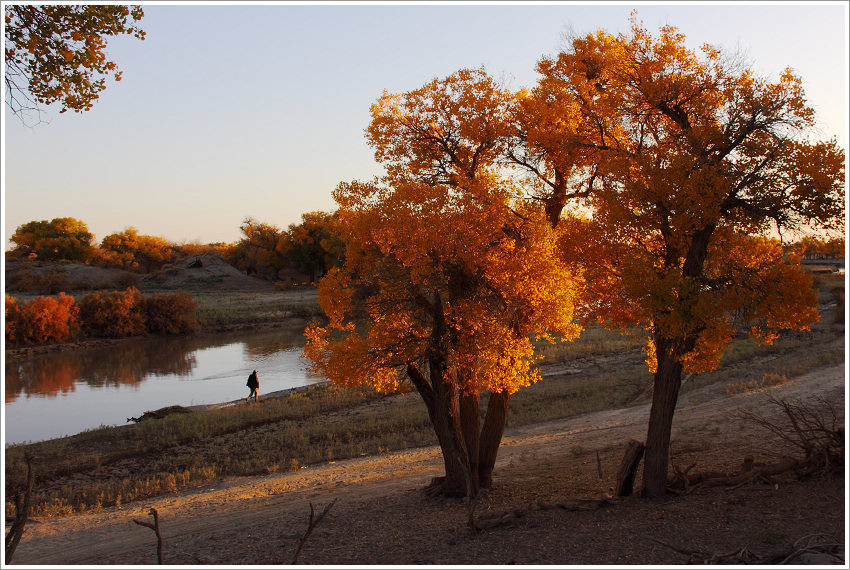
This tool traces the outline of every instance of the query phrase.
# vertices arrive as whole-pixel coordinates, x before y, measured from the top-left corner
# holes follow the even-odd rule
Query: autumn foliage
[[[85,223],[74,218],[64,217],[50,220],[32,221],[18,227],[10,239],[16,246],[10,251],[12,256],[22,258],[30,258],[48,261],[64,260],[85,262],[91,258],[94,249],[91,243],[94,236],[89,232]]]
[[[443,450],[447,481],[478,472],[485,487],[487,463],[473,451],[492,445],[487,417],[479,436],[473,436],[479,391],[491,391],[491,403],[506,407],[509,394],[535,379],[527,336],[554,331],[567,338],[570,318],[641,332],[646,342],[647,364],[655,375],[644,474],[647,495],[664,493],[670,428],[683,372],[701,373],[718,367],[723,350],[742,327],[760,342],[770,343],[784,330],[806,330],[819,318],[811,280],[800,264],[800,256],[770,236],[773,230],[844,232],[844,151],[833,141],[811,142],[806,134],[814,125],[814,112],[806,103],[800,78],[788,69],[776,80],[763,79],[735,58],[708,44],[692,51],[677,28],[666,26],[653,36],[634,17],[629,33],[616,35],[601,31],[572,39],[567,49],[538,63],[539,80],[535,88],[512,93],[496,84],[483,70],[463,70],[403,94],[384,93],[373,106],[367,139],[389,175],[372,183],[344,183],[335,191],[347,247],[344,267],[330,273],[320,286],[320,300],[331,324],[310,329],[306,352],[318,369],[338,383],[364,383],[388,390],[409,379],[424,398]],[[570,310],[554,312],[555,299]]]
[[[145,332],[144,297],[136,288],[129,288],[124,291],[116,291],[109,293],[92,293],[84,295],[79,303],[80,317],[84,324],[82,328],[88,336],[98,337],[117,338],[140,335]]]
[[[38,297],[19,304],[15,298],[5,295],[5,339],[11,344],[31,344],[66,341],[76,336],[79,329],[79,309],[75,304],[73,298],[61,293],[55,297]]]
[[[90,109],[106,85],[106,77],[113,75],[116,82],[122,78],[115,62],[108,59],[106,49],[109,36],[130,35],[142,40],[146,34],[137,25],[144,15],[142,7],[123,5],[17,5],[4,6],[5,24],[5,79],[7,91],[7,104],[12,111],[20,116],[29,111],[37,111],[39,104],[48,105],[57,102],[61,104],[60,113],[69,109],[82,112]]]
[[[533,339],[573,339],[581,330],[572,321],[578,274],[565,264],[558,251],[558,237],[541,208],[522,199],[522,195],[498,171],[496,161],[500,153],[499,109],[505,109],[505,96],[481,71],[463,71],[399,96],[385,94],[374,107],[369,139],[391,174],[381,181],[341,183],[334,194],[346,249],[344,265],[331,270],[319,287],[319,301],[330,323],[308,327],[305,352],[316,370],[338,384],[367,385],[386,392],[411,383],[423,398],[442,449],[446,473],[439,490],[445,494],[474,495],[491,484],[491,475],[506,419],[510,395],[538,380]],[[481,393],[491,393],[482,424],[479,408]]]
[[[145,297],[135,287],[108,293],[92,293],[85,295],[77,303],[73,297],[61,293],[57,296],[37,297],[22,303],[7,294],[5,298],[5,339],[11,345],[37,344],[72,340],[80,335],[90,337],[118,338],[146,334],[178,334],[196,331],[195,304],[190,295],[182,291]]]
[[[693,52],[675,27],[665,26],[655,37],[633,19],[631,32],[617,36],[601,32],[573,39],[571,48],[538,64],[541,78],[536,96],[544,95],[554,109],[578,110],[578,117],[565,142],[593,151],[596,165],[586,198],[592,221],[565,229],[564,253],[584,267],[593,289],[582,315],[615,327],[641,326],[646,332],[648,363],[655,376],[644,476],[647,495],[658,496],[664,492],[670,429],[683,371],[701,373],[718,367],[722,352],[736,332],[733,315],[744,315],[748,332],[762,342],[771,342],[783,330],[805,330],[819,318],[810,277],[801,269],[798,255],[789,255],[778,242],[767,237],[772,227],[781,231],[811,229],[844,231],[844,153],[834,142],[809,142],[804,133],[814,125],[814,112],[806,104],[800,79],[788,69],[775,82],[763,79],[711,45]]]
[[[196,305],[190,294],[184,291],[179,291],[175,293],[163,293],[147,296],[144,301],[146,331],[153,334],[181,334],[195,331],[198,327],[195,315]]]
[[[93,262],[99,265],[124,268],[128,270],[149,273],[176,259],[177,252],[175,246],[163,238],[148,235],[140,234],[136,228],[130,227],[119,233],[111,234],[103,238],[100,245],[94,256]]]

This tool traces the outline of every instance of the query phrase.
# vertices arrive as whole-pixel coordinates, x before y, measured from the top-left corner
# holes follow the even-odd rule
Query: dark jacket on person
[[[249,388],[256,389],[259,387],[259,384],[256,372],[252,372],[249,376],[246,384]]]

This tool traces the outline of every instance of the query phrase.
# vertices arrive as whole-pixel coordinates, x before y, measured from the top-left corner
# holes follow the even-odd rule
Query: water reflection
[[[237,343],[243,345],[244,361],[263,361],[280,353],[303,346],[303,337],[299,331],[282,330],[257,333],[228,333],[211,336],[169,337],[128,340],[108,347],[99,347],[76,351],[67,351],[37,356],[26,360],[7,360],[5,370],[6,375],[5,402],[14,402],[21,394],[53,397],[61,393],[74,392],[76,383],[83,382],[92,387],[136,385],[148,378],[171,375],[181,377],[191,377],[197,365],[196,351],[229,346]]]
[[[136,385],[150,376],[161,376],[171,374],[178,376],[189,376],[197,363],[193,352],[198,348],[197,343],[184,339],[167,342],[145,339],[140,341],[131,341],[110,347],[44,355],[25,360],[7,361],[5,369],[6,375],[5,402],[13,402],[24,392],[27,396],[40,395],[50,397],[73,391],[78,381],[93,387]]]
[[[199,405],[230,401],[247,396],[245,380],[252,369],[258,369],[260,378],[260,395],[311,383],[322,379],[308,372],[306,363],[300,356],[304,340],[299,330],[271,330],[259,332],[242,332],[190,337],[133,339],[110,346],[46,354],[23,360],[7,360],[5,368],[5,401],[4,420],[6,443],[44,439],[73,433],[101,425],[118,425],[146,410],[172,405]]]

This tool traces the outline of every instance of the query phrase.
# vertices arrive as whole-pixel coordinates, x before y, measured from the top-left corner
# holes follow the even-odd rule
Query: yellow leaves
[[[562,261],[558,237],[539,208],[515,201],[511,187],[494,176],[485,175],[458,186],[425,183],[403,179],[391,179],[386,183],[342,183],[335,192],[347,242],[345,267],[331,272],[319,285],[319,301],[331,321],[321,334],[314,330],[306,355],[319,362],[335,382],[360,382],[383,388],[396,386],[407,365],[426,361],[429,351],[440,350],[449,365],[447,375],[464,391],[494,390],[512,392],[537,380],[531,337],[573,339],[581,329],[572,321],[579,276]],[[434,329],[446,325],[435,348]]]
[[[385,93],[371,108],[372,120],[367,131],[367,139],[375,151],[375,156],[393,177],[411,178],[431,183],[435,182],[456,184],[458,180],[470,179],[487,170],[497,161],[507,132],[509,94],[496,86],[495,82],[480,70],[461,70],[443,79],[436,79],[419,89],[402,94]]]

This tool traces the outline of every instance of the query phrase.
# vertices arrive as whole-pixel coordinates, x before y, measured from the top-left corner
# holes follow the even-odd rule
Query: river
[[[101,426],[125,425],[130,417],[138,417],[145,411],[172,405],[194,406],[230,401],[247,397],[249,390],[244,384],[252,370],[257,369],[260,383],[259,395],[314,383],[323,379],[307,371],[307,362],[300,357],[304,339],[299,330],[276,329],[272,330],[175,337],[162,337],[126,340],[111,346],[43,354],[24,360],[7,360],[5,370],[4,442],[8,444],[43,440],[70,435]]]

